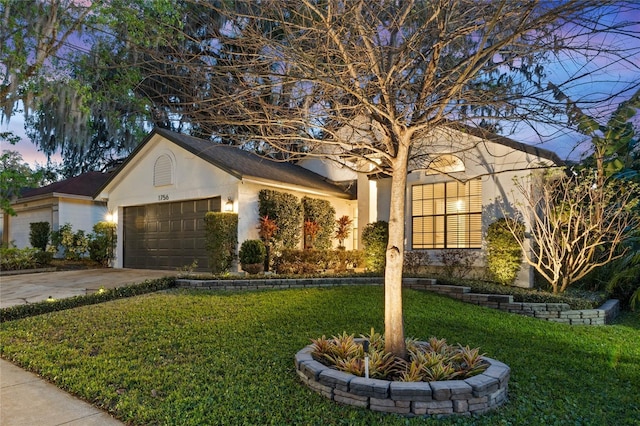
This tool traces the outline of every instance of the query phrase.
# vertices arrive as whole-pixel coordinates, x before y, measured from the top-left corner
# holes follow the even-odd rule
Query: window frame
[[[471,249],[482,249],[482,179],[474,179],[464,183],[457,181],[451,181],[427,183],[417,183],[411,187],[411,213],[411,250]],[[465,206],[463,211],[451,211],[452,208],[459,208],[461,200]],[[442,191],[442,196],[437,193],[438,185]],[[452,193],[451,185],[455,185],[455,193]],[[452,224],[456,229],[452,230]],[[458,224],[453,224],[454,220]],[[416,231],[418,227],[420,231]]]

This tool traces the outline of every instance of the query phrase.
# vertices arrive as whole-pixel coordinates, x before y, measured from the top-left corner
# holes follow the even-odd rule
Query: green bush
[[[424,268],[428,267],[431,263],[431,259],[429,253],[424,250],[408,250],[404,252],[403,267],[404,273],[415,275],[424,272]]]
[[[267,217],[274,221],[278,227],[273,238],[276,247],[295,248],[299,246],[300,240],[301,228],[303,220],[302,207],[298,198],[291,194],[270,190],[264,189],[259,191],[259,213],[260,217]]]
[[[344,272],[350,269],[355,268],[364,268],[365,264],[364,252],[360,250],[349,250],[339,249],[334,252],[337,256],[338,262],[334,269],[338,272]]]
[[[257,239],[253,240],[247,240],[242,243],[239,252],[239,259],[243,269],[244,270],[250,273],[260,272],[263,268],[266,255],[266,249],[264,243],[260,240]],[[248,266],[246,265],[260,265],[260,268],[256,268],[249,266],[249,270],[244,268]]]
[[[14,247],[10,248],[4,248],[0,248],[0,270],[15,270],[32,269],[37,267],[37,262],[36,255],[40,250],[32,247],[20,249]]]
[[[489,225],[486,236],[487,244],[487,267],[490,278],[491,279],[503,285],[512,285],[514,282],[521,267],[522,257],[522,250],[509,228],[514,228],[521,237],[524,233],[524,225],[512,219],[501,218]]]
[[[304,221],[310,221],[319,224],[319,229],[312,246],[317,249],[324,250],[330,249],[332,245],[332,241],[335,225],[335,210],[329,201],[325,200],[315,199],[307,197],[303,197],[302,202]]]
[[[376,272],[381,272],[384,270],[386,261],[386,249],[387,247],[389,234],[388,229],[388,222],[384,221],[378,221],[376,222],[367,224],[362,233],[362,242],[364,247],[366,268],[371,271]]]
[[[442,264],[442,270],[441,275],[458,279],[466,278],[470,273],[476,260],[479,256],[477,251],[466,249],[445,249],[439,251],[438,256],[439,259]]]
[[[40,250],[45,251],[50,237],[50,224],[47,222],[34,222],[30,224],[30,232],[29,237],[31,246]]]
[[[34,255],[36,263],[36,267],[41,268],[41,267],[45,267],[51,264],[53,257],[54,253],[52,251],[44,250],[38,250]]]
[[[333,268],[337,263],[337,256],[334,250],[311,250],[283,249],[274,261],[274,269],[279,274],[313,274],[324,270]]]
[[[632,250],[625,256],[612,263],[615,268],[607,285],[607,291],[614,297],[620,300],[623,307],[628,307],[632,310],[636,310],[640,305],[640,251],[636,250]]]
[[[209,267],[214,274],[221,273],[229,271],[235,258],[235,253],[237,245],[238,223],[238,216],[236,213],[220,212],[208,212],[205,214],[206,240],[206,249],[209,256]]]
[[[89,237],[89,243],[88,247],[90,259],[100,263],[103,266],[109,266],[110,261],[114,258],[114,254],[116,245],[116,224],[111,222],[102,221],[95,224],[93,228],[93,232]]]
[[[66,223],[57,230],[51,233],[51,237],[52,245],[57,249],[62,246],[63,251],[63,255],[66,260],[79,260],[84,257],[88,249],[89,240],[82,229],[74,233],[70,223]]]

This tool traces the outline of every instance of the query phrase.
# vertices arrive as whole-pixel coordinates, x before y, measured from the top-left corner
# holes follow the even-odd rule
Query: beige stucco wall
[[[16,247],[21,248],[30,247],[29,237],[30,229],[30,223],[37,222],[48,222],[53,230],[57,230],[61,224],[70,223],[74,231],[84,230],[86,234],[92,232],[94,224],[104,219],[107,209],[105,203],[93,201],[87,197],[79,197],[75,198],[58,196],[54,197],[47,197],[24,201],[13,205],[17,215],[8,217],[8,241],[14,243]]]
[[[411,233],[411,197],[412,185],[450,181],[456,179],[463,181],[479,178],[482,182],[483,228],[483,238],[488,226],[497,219],[504,216],[503,209],[506,200],[506,211],[510,211],[509,205],[517,207],[522,198],[514,186],[514,179],[520,179],[531,175],[531,168],[541,163],[550,165],[549,160],[493,142],[484,140],[458,132],[446,132],[435,135],[432,140],[424,142],[424,146],[432,150],[432,159],[441,154],[453,153],[464,162],[465,171],[452,173],[448,176],[441,174],[427,174],[426,169],[419,169],[409,173],[407,180],[405,218],[405,249],[410,250],[412,246]],[[371,195],[372,190],[376,192],[377,205],[368,212],[369,222],[380,220],[389,221],[390,191],[391,179],[371,181],[366,185],[359,183],[358,198],[366,201]],[[533,284],[533,275],[529,266],[523,263],[516,285],[528,287]],[[483,250],[478,250],[480,255],[477,265],[481,267],[484,263]],[[528,230],[530,224],[524,223]]]
[[[258,190],[266,188],[289,193],[301,198],[305,196],[329,200],[336,210],[336,216],[347,215],[355,217],[357,210],[357,202],[328,196],[300,187],[274,182],[259,182],[248,179],[239,179],[227,173],[158,135],[155,135],[137,154],[105,189],[100,198],[108,199],[108,212],[117,212],[117,218],[123,218],[123,208],[138,205],[216,197],[220,195],[223,205],[229,197],[234,201],[234,212],[238,213],[238,240],[240,245],[244,240],[258,238]],[[174,184],[156,187],[153,183],[154,166],[157,158],[165,153],[173,160]],[[123,226],[118,225],[117,230],[117,245],[115,267],[123,267]]]

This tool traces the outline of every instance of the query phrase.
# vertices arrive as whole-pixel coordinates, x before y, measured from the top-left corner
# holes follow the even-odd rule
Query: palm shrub
[[[269,216],[262,216],[259,220],[258,230],[260,239],[264,242],[265,247],[266,251],[266,255],[265,259],[264,266],[265,271],[269,271],[271,264],[271,243],[278,229],[278,227],[274,220],[270,219]]]
[[[632,250],[624,257],[615,262],[613,275],[607,285],[607,292],[620,299],[622,304],[628,306],[631,310],[635,310],[640,304],[640,250]]]
[[[512,285],[514,282],[521,267],[522,259],[522,250],[512,232],[516,232],[521,240],[524,236],[524,226],[522,223],[509,218],[500,218],[488,226],[486,238],[487,242],[487,267],[490,279],[503,285]]]
[[[209,267],[214,274],[226,272],[230,270],[233,264],[237,245],[238,223],[238,216],[236,213],[222,212],[206,212],[205,217],[206,249],[209,256]]]
[[[388,222],[384,221],[377,221],[366,225],[362,233],[362,239],[365,255],[365,263],[368,270],[375,272],[381,272],[384,270],[386,261],[386,251],[389,235],[388,226]]]
[[[251,240],[245,240],[241,245],[239,252],[239,259],[243,270],[251,274],[262,272],[266,255],[266,249],[264,243],[258,239]]]
[[[334,235],[338,242],[339,243],[338,248],[344,250],[345,248],[344,241],[349,237],[350,233],[350,228],[353,222],[348,215],[344,215],[336,220],[335,234]]]
[[[45,251],[50,237],[50,226],[49,222],[43,222],[34,222],[30,223],[30,231],[29,238],[31,246],[40,250]]]

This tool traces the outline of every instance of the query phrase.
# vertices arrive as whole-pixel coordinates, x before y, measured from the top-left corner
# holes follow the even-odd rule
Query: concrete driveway
[[[57,299],[95,293],[101,288],[107,289],[145,281],[145,280],[178,275],[177,271],[164,270],[116,269],[91,269],[89,270],[82,270],[36,273],[16,275],[6,275],[0,276],[0,308],[43,301],[50,297]]]

